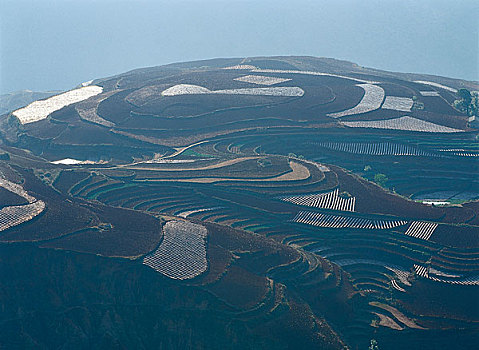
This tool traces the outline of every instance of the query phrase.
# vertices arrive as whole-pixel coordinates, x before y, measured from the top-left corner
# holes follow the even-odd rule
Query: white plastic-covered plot
[[[438,97],[440,96],[438,92],[436,91],[420,91],[420,93],[422,96],[429,97]]]
[[[395,130],[414,131],[422,132],[443,133],[447,133],[462,132],[463,130],[451,128],[415,118],[408,116],[405,116],[397,118],[382,120],[366,121],[362,121],[340,122],[344,125],[349,127],[364,128],[387,129]]]
[[[5,230],[9,228],[23,223],[28,221],[32,219],[41,213],[45,208],[45,203],[40,200],[29,204],[16,206],[11,206],[5,207],[0,210],[0,232]]]
[[[339,78],[369,84],[376,84],[377,82],[362,79],[358,78],[341,75],[331,73],[327,73],[314,71],[292,70],[270,69],[263,69],[257,68],[252,71],[254,73],[262,73],[285,74],[297,74],[301,75],[322,76],[326,76]]]
[[[358,103],[355,107],[339,112],[327,114],[329,117],[338,118],[346,116],[365,113],[373,111],[378,109],[383,101],[385,96],[385,92],[383,88],[379,86],[371,84],[358,84],[355,86],[361,87],[364,91],[363,99]]]
[[[385,100],[382,106],[382,109],[386,109],[410,112],[414,102],[411,98],[403,97],[390,96],[386,96]]]
[[[251,95],[274,96],[299,97],[304,95],[304,90],[298,87],[275,87],[253,88],[232,89],[216,90],[210,90],[202,86],[187,84],[178,84],[165,90],[160,93],[164,96],[192,95],[205,94],[235,95]]]
[[[168,221],[163,228],[164,237],[159,247],[152,253],[143,259],[143,263],[170,278],[179,280],[190,279],[195,277],[206,271],[207,267],[206,248],[207,229],[202,225],[181,221]]]
[[[208,94],[212,92],[208,89],[204,87],[196,85],[186,84],[177,84],[163,91],[162,91],[161,95],[166,96],[188,95],[189,94]]]
[[[5,207],[0,210],[0,232],[12,227],[23,223],[32,219],[41,213],[45,208],[45,203],[29,195],[22,187],[22,186],[9,181],[3,178],[0,178],[0,186],[11,192],[12,192],[24,198],[28,201],[28,204],[22,205],[9,206]]]
[[[228,66],[230,67],[225,67],[222,69],[231,70],[251,70],[256,69],[258,68],[252,65],[238,64],[240,65]]]
[[[418,83],[425,85],[431,86],[443,89],[453,93],[457,93],[457,89],[447,86],[444,85],[439,83],[428,81],[426,81],[418,80],[413,82]]]
[[[293,79],[285,78],[273,77],[256,75],[248,75],[240,77],[233,79],[236,81],[245,82],[253,84],[262,85],[266,85],[268,86],[290,81]]]
[[[91,86],[87,86],[72,90],[66,92],[58,95],[53,96],[44,100],[35,101],[23,108],[17,110],[13,112],[13,115],[17,117],[22,124],[32,123],[47,118],[52,113],[66,106],[82,101],[99,94],[103,91],[103,88],[98,86],[93,85]]]

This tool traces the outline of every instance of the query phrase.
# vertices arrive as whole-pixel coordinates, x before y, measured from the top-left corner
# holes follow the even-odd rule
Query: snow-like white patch
[[[462,132],[463,130],[456,129],[440,125],[425,121],[415,118],[407,116],[402,117],[384,120],[364,121],[360,121],[342,122],[342,124],[349,127],[368,128],[399,130],[411,131],[426,132],[445,133]]]
[[[194,278],[207,270],[206,245],[207,229],[202,225],[181,221],[170,221],[165,224],[163,229],[164,237],[159,247],[155,251],[144,258],[143,263],[170,278],[182,280]]]
[[[195,94],[213,94],[236,95],[252,95],[275,96],[298,97],[304,95],[304,90],[298,87],[278,87],[256,88],[233,89],[219,90],[210,90],[204,87],[195,85],[185,84],[179,84],[164,90],[161,94],[164,96],[173,96]]]
[[[239,64],[241,65],[237,65],[223,68],[223,69],[232,70],[250,70],[257,69],[257,67],[250,65],[245,65]]]
[[[81,86],[84,87],[88,86],[92,84],[93,80],[91,80],[81,83]]]
[[[422,96],[431,97],[435,97],[440,96],[438,92],[436,91],[420,91],[420,93]]]
[[[102,161],[96,162],[89,160],[85,160],[83,161],[75,159],[69,158],[59,160],[50,162],[53,164],[60,165],[71,165],[90,164],[103,164],[107,163],[106,161]]]
[[[58,160],[57,161],[53,161],[50,163],[55,164],[73,165],[80,164],[82,163],[82,161],[74,159],[68,158],[64,159]]]
[[[410,98],[391,96],[386,96],[385,100],[382,106],[383,109],[388,109],[401,111],[410,112],[413,105],[414,101]]]
[[[455,93],[457,93],[457,89],[455,89],[451,87],[446,86],[438,83],[428,81],[423,81],[419,80],[413,82],[418,83],[435,87],[444,89],[445,90]]]
[[[268,85],[268,86],[277,84],[288,81],[291,81],[292,79],[273,77],[265,76],[251,75],[247,75],[235,79],[233,80],[244,82],[261,85]]]
[[[339,78],[346,79],[362,83],[373,84],[378,83],[373,81],[365,80],[358,78],[350,77],[336,74],[319,72],[315,71],[288,70],[268,69],[255,69],[251,71],[254,73],[271,73],[276,74],[274,73],[285,74],[300,74],[304,75],[325,76],[335,77]]]
[[[384,89],[379,86],[370,84],[359,84],[355,86],[363,88],[365,92],[363,97],[359,104],[352,108],[340,112],[332,113],[328,114],[329,117],[338,118],[350,115],[365,113],[378,109],[383,101],[385,94]]]
[[[423,204],[434,205],[439,206],[443,206],[451,204],[449,203],[451,202],[443,201],[422,201]]]
[[[47,118],[52,113],[68,105],[82,101],[99,94],[103,91],[103,88],[98,86],[88,86],[76,89],[48,98],[48,99],[36,101],[23,108],[14,111],[13,114],[19,119],[22,124],[32,123]]]

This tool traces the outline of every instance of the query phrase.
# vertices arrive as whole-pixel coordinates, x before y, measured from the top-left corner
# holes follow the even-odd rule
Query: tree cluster
[[[457,95],[459,98],[454,101],[454,107],[462,112],[467,114],[469,116],[478,116],[479,98],[478,92],[472,92],[472,93],[468,90],[464,88],[458,90]]]

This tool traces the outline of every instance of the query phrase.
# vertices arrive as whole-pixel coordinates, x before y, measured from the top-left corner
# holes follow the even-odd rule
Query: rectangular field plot
[[[355,208],[355,203],[356,197],[351,197],[346,199],[339,196],[339,189],[336,189],[330,192],[314,194],[305,195],[301,195],[285,196],[280,198],[281,200],[300,205],[319,208],[337,210],[345,211],[349,211],[353,212]]]
[[[246,75],[248,76],[244,76],[237,78],[233,80],[238,81],[245,82],[260,85],[268,85],[268,86],[277,84],[288,81],[291,81],[292,79],[273,77],[264,76],[252,75]]]
[[[434,91],[420,91],[420,93],[422,96],[429,97],[438,97],[441,95],[438,92]]]
[[[13,114],[19,119],[22,124],[32,123],[46,118],[52,113],[68,105],[82,101],[99,94],[103,91],[103,88],[98,86],[89,86],[69,91],[49,98],[48,99],[36,101],[23,108],[14,111]]]
[[[346,126],[356,128],[363,128],[386,129],[395,130],[414,131],[421,132],[442,133],[446,133],[463,132],[463,130],[456,129],[436,124],[419,119],[407,116],[402,116],[404,117],[382,120],[366,121],[362,121],[340,122]]]
[[[352,108],[340,112],[332,113],[328,114],[329,117],[338,118],[346,116],[370,112],[378,109],[381,105],[384,99],[385,93],[384,89],[376,85],[370,84],[358,84],[358,86],[364,89],[365,93],[359,104]]]
[[[401,111],[410,112],[413,105],[413,100],[410,98],[400,97],[390,96],[386,96],[385,100],[382,106],[382,109],[388,109]]]
[[[143,259],[143,263],[170,278],[179,280],[190,279],[195,277],[206,271],[207,267],[206,248],[207,229],[202,225],[181,221],[168,221],[163,228],[164,237],[158,249]]]
[[[407,221],[399,220],[374,220],[356,217],[344,216],[304,211],[300,211],[293,220],[293,222],[306,224],[319,227],[330,228],[344,228],[367,229],[389,229],[407,224]]]

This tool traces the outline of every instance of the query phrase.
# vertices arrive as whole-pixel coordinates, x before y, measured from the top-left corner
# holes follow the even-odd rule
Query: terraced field
[[[344,62],[324,59],[279,57],[216,60],[146,69],[96,81],[75,97],[41,101],[13,114],[0,117],[0,249],[10,256],[9,266],[23,272],[18,252],[23,250],[32,256],[30,267],[49,283],[74,285],[78,300],[87,300],[77,308],[99,316],[98,328],[105,334],[112,318],[141,334],[175,334],[186,327],[192,337],[178,344],[205,349],[219,339],[218,347],[227,348],[232,342],[242,348],[319,348],[323,349],[367,348],[371,339],[378,339],[382,348],[403,349],[406,344],[421,344],[422,349],[437,349],[437,344],[474,348],[479,319],[479,309],[474,305],[479,283],[479,227],[478,132],[453,105],[455,92],[462,87],[478,90],[476,83],[445,78],[376,71]],[[82,330],[84,316],[72,317],[75,312],[56,309],[57,301],[71,298],[63,291],[39,299],[54,308],[64,324]],[[10,320],[17,319],[23,332],[35,340],[29,322],[5,306],[8,317],[0,321],[19,332]],[[49,270],[41,265],[45,259],[60,262]],[[118,309],[135,309],[131,322]],[[210,324],[214,324],[219,333],[211,333]],[[95,308],[101,304],[108,316]]]

